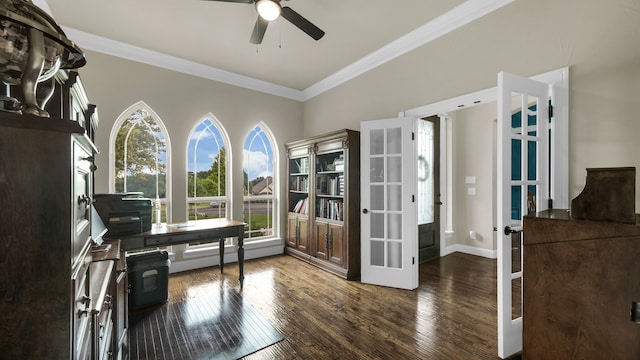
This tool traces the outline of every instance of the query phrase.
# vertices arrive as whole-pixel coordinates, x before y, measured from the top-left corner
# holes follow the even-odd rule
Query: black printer
[[[98,214],[108,230],[106,237],[111,237],[119,235],[135,234],[151,230],[152,204],[152,200],[148,198],[143,198],[141,192],[130,192],[126,193],[104,194],[94,194],[94,206]]]

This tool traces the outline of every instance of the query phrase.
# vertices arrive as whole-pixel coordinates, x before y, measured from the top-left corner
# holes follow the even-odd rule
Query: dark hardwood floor
[[[271,359],[497,359],[496,280],[496,261],[466,254],[456,253],[420,265],[420,286],[414,292],[363,284],[358,281],[346,281],[286,255],[246,261],[243,299],[255,309],[284,336],[284,340],[246,357],[247,360]],[[169,303],[193,302],[197,293],[204,291],[218,294],[222,291],[239,289],[237,265],[225,266],[225,273],[220,275],[218,267],[173,274],[169,278]]]

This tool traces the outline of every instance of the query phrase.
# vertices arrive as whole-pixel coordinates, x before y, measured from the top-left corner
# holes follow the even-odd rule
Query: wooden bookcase
[[[360,138],[358,131],[345,129],[316,137],[295,141],[286,145],[288,155],[287,168],[287,191],[286,202],[288,209],[286,241],[286,253],[347,279],[356,279],[360,274]]]

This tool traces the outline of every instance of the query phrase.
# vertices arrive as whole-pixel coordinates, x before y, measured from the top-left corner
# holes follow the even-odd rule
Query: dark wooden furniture
[[[599,220],[612,221],[633,224],[636,222],[635,208],[635,197],[636,171],[635,167],[621,167],[619,168],[586,168],[587,175],[584,189],[576,198],[572,199],[571,208],[572,217],[576,219]]]
[[[288,152],[286,205],[288,209],[286,241],[286,253],[303,260],[344,278],[353,279],[360,276],[360,136],[358,131],[346,129],[319,136],[289,143],[286,146]]]
[[[573,219],[566,210],[551,210],[524,217],[523,224],[524,233],[523,294],[523,359],[640,359],[640,326],[630,320],[631,302],[640,301],[640,225],[635,224]]]
[[[121,236],[122,246],[125,251],[132,250],[161,247],[182,244],[186,244],[196,242],[201,243],[219,241],[220,268],[222,273],[224,266],[224,239],[228,237],[238,237],[238,260],[240,288],[242,288],[244,277],[243,273],[244,253],[243,240],[245,223],[239,221],[222,218],[207,219],[171,224],[163,223],[159,225],[153,224],[150,231],[132,235]]]
[[[92,253],[93,261],[90,269],[92,284],[97,284],[92,289],[91,299],[93,299],[91,311],[93,322],[93,359],[119,359],[126,358],[126,352],[128,341],[128,283],[125,252],[121,248],[121,240],[106,240],[102,245],[92,247]]]
[[[93,191],[93,156],[97,151],[93,144],[92,135],[97,125],[94,109],[86,106],[86,99],[68,93],[72,90],[79,94],[84,90],[75,82],[58,84],[58,92],[66,90],[65,101],[60,101],[61,112],[51,111],[52,119],[0,111],[0,194],[3,204],[0,208],[0,245],[0,315],[2,313],[0,351],[3,358],[22,359],[89,359],[92,353],[91,284],[90,280],[91,248],[90,204]],[[61,117],[62,112],[74,109],[74,117]]]

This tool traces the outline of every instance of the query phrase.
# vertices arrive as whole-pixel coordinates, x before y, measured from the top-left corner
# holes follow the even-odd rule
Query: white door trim
[[[566,154],[566,156],[556,156],[559,160],[552,163],[553,179],[551,187],[554,208],[569,208],[568,128],[569,116],[568,106],[569,68],[565,67],[533,76],[530,79],[554,85],[552,97],[554,100],[560,96],[563,101],[553,103],[563,103],[568,105],[554,108],[554,131],[557,135],[552,146],[557,154]],[[422,118],[434,115],[445,117],[447,113],[460,109],[460,104],[465,108],[480,105],[497,100],[497,86],[474,92],[410,109],[400,112],[398,116],[403,117]],[[453,252],[446,247],[445,230],[442,226],[446,225],[446,218],[441,218],[440,255],[443,256]],[[441,153],[441,169],[446,167],[447,135],[441,137],[440,149]],[[451,199],[444,197],[442,199],[441,214],[448,214]],[[447,180],[453,180],[446,177],[446,171],[441,171],[441,191],[446,195]],[[441,124],[441,131],[447,128]]]

